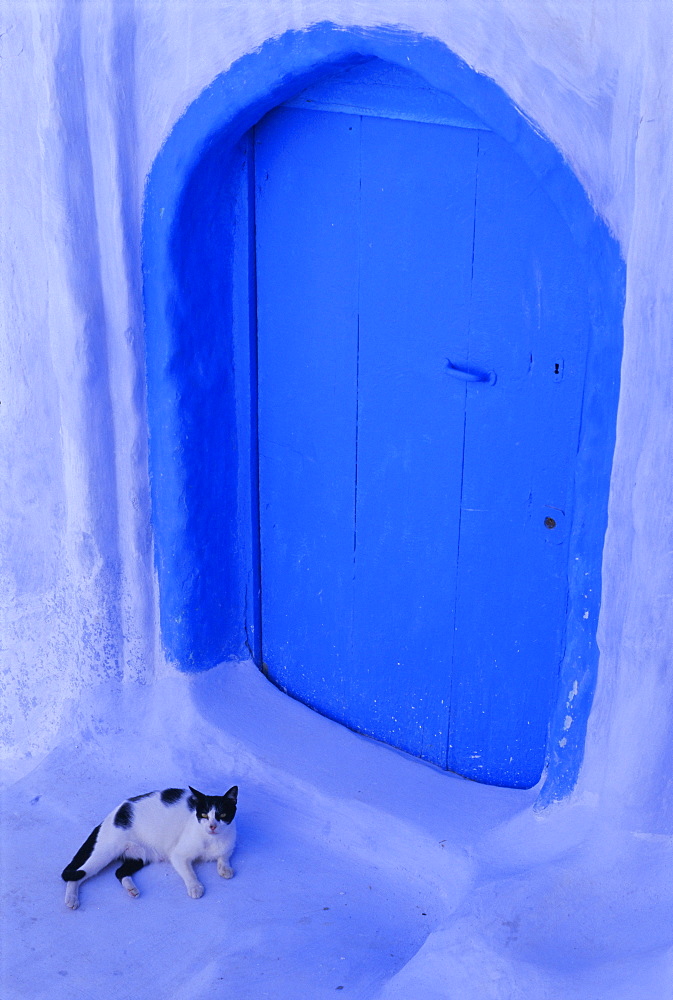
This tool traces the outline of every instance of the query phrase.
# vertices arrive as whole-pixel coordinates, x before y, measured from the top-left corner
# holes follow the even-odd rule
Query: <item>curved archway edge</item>
[[[304,31],[286,33],[233,63],[190,106],[172,130],[155,161],[146,186],[143,227],[143,259],[153,520],[163,642],[168,656],[186,670],[206,669],[229,657],[256,655],[253,612],[255,581],[250,540],[256,515],[249,488],[257,475],[246,456],[244,418],[236,388],[241,359],[231,334],[248,307],[250,275],[241,276],[234,233],[243,224],[236,211],[245,153],[243,136],[266,112],[322,76],[353,63],[375,57],[417,72],[433,87],[457,98],[513,147],[554,201],[584,256],[593,316],[575,482],[575,512],[570,542],[568,626],[557,703],[550,725],[548,774],[538,802],[544,804],[566,796],[574,786],[581,763],[598,662],[596,628],[600,604],[602,552],[617,410],[625,273],[617,245],[594,212],[580,184],[560,154],[493,81],[474,72],[438,40],[400,30],[344,28],[322,23]]]

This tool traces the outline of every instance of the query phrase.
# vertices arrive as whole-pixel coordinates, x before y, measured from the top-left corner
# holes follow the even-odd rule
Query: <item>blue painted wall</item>
[[[596,669],[595,627],[600,597],[600,567],[617,397],[624,275],[615,244],[591,209],[580,186],[555,149],[532,128],[495,84],[472,72],[437,41],[396,32],[345,31],[325,24],[305,32],[287,34],[238,61],[203,93],[176,126],[157,159],[148,182],[144,226],[144,259],[153,514],[161,599],[162,636],[168,653],[186,669],[205,669],[229,655],[255,654],[254,482],[249,449],[254,401],[244,370],[250,362],[246,308],[252,279],[240,259],[232,230],[249,226],[240,209],[246,150],[243,137],[264,113],[332,70],[374,56],[415,70],[437,89],[454,96],[508,143],[539,180],[568,226],[585,261],[592,323],[582,424],[575,481],[575,513],[570,541],[570,596],[565,658],[561,670],[559,703],[550,723],[550,774],[543,795],[544,801],[567,793],[574,783],[581,758]],[[563,729],[567,697],[573,697],[574,723],[570,734]]]

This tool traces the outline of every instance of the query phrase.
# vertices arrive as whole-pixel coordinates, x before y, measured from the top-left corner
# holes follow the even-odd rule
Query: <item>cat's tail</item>
[[[96,845],[101,827],[99,824],[92,832],[63,871],[61,877],[66,882],[78,881],[85,877],[88,873],[82,868],[91,856]]]

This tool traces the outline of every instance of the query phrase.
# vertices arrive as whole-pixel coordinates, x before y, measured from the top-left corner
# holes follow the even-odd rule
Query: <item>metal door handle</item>
[[[450,375],[460,380],[474,382],[485,382],[491,385],[495,385],[497,377],[495,371],[486,372],[475,369],[465,369],[454,366],[448,358],[447,361],[447,370]]]

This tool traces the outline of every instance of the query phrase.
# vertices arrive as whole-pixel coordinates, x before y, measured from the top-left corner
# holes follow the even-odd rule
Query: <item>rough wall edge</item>
[[[458,98],[513,147],[543,185],[569,227],[587,262],[593,313],[585,402],[576,476],[576,495],[581,498],[570,539],[570,600],[566,653],[561,669],[559,700],[551,722],[548,778],[539,800],[541,806],[567,796],[575,785],[583,757],[586,726],[595,687],[598,658],[595,636],[600,599],[601,563],[618,396],[624,273],[618,249],[562,155],[492,80],[475,72],[438,40],[403,29],[345,28],[322,22],[304,30],[287,32],[237,60],[205,89],[176,124],[157,157],[147,181],[143,225],[143,247],[152,498],[163,641],[169,657],[187,669],[207,669],[239,649],[239,638],[225,635],[220,642],[190,603],[200,566],[199,553],[186,531],[190,481],[180,453],[181,409],[190,403],[182,399],[171,363],[179,348],[172,323],[172,303],[177,292],[169,249],[184,190],[204,153],[216,142],[232,146],[266,111],[336,67],[374,56],[416,71],[435,87]],[[571,691],[574,715],[571,739],[564,728]],[[590,480],[592,503],[581,505]],[[246,607],[241,605],[242,628]]]

